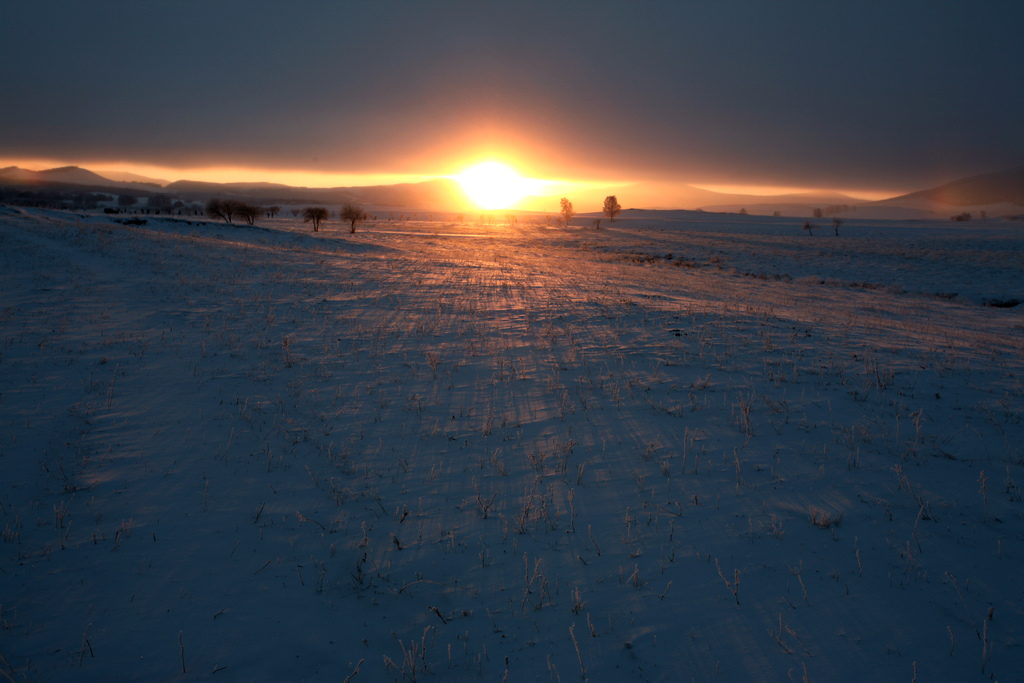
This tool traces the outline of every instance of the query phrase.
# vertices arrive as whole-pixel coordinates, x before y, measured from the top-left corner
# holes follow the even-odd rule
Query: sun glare
[[[453,177],[460,185],[468,197],[480,207],[486,209],[499,209],[508,208],[525,197],[538,191],[543,184],[543,181],[524,178],[507,165],[492,161],[488,161],[474,166]]]

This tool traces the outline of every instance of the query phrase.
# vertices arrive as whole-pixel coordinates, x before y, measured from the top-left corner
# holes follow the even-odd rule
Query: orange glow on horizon
[[[38,171],[68,166],[78,166],[105,176],[128,173],[163,182],[183,180],[217,183],[268,183],[310,188],[355,187],[422,182],[444,178],[458,181],[470,199],[483,208],[516,208],[539,211],[557,211],[558,196],[566,196],[576,204],[578,210],[598,210],[605,194],[615,194],[630,206],[654,208],[687,208],[687,186],[721,193],[766,196],[783,194],[839,192],[866,201],[884,200],[911,190],[835,189],[828,190],[782,185],[709,184],[666,180],[584,179],[585,173],[575,173],[576,179],[548,177],[542,180],[521,175],[511,167],[528,168],[515,154],[495,154],[487,157],[476,156],[481,162],[471,167],[475,169],[492,163],[493,176],[481,172],[479,180],[470,180],[469,170],[456,162],[421,163],[420,167],[434,166],[434,173],[354,172],[342,172],[234,166],[182,167],[132,162],[93,161],[77,158],[0,158],[0,167],[13,166]],[[467,185],[475,186],[480,199],[474,198]],[[463,168],[462,172],[450,173],[453,168]],[[504,167],[504,171],[493,171],[498,166]]]
[[[810,193],[838,193],[845,194],[853,198],[873,201],[885,199],[895,196],[896,193],[864,190],[836,189],[826,190],[792,186],[754,185],[722,184],[691,184],[690,187],[726,194],[739,194],[768,197],[778,195]]]

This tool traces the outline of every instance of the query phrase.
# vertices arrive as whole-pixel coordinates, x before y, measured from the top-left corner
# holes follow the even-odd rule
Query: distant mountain
[[[180,180],[167,184],[161,191],[165,193],[179,195],[186,198],[201,198],[215,195],[238,198],[248,198],[269,195],[282,196],[294,194],[307,190],[307,188],[298,188],[280,184],[266,183],[219,183],[202,181]]]
[[[80,185],[93,186],[109,185],[115,182],[101,176],[91,171],[75,166],[68,166],[36,172],[36,177],[46,182]]]
[[[955,207],[979,206],[1004,203],[1020,206],[1024,206],[1024,166],[1015,168],[961,179],[931,189],[915,192],[884,200],[875,204],[907,206],[923,203],[932,203]]]
[[[37,172],[31,171],[14,166],[11,166],[0,169],[0,183],[23,184],[34,178]]]
[[[97,186],[110,185],[112,181],[90,171],[74,166],[63,167],[40,171],[34,171],[13,166],[0,169],[0,181],[18,184],[64,184]]]
[[[168,185],[171,181],[149,177],[129,172],[119,171],[105,171],[103,176],[111,180],[121,182],[136,183],[150,185],[154,185],[162,187]]]
[[[62,189],[83,191],[92,190],[128,190],[153,191],[157,187],[136,183],[127,183],[114,181],[86,169],[70,166],[38,171],[24,169],[14,166],[0,169],[0,185],[22,187],[46,187],[54,189]]]
[[[345,191],[355,196],[357,200],[368,204],[416,209],[439,210],[464,210],[472,204],[457,182],[450,179],[443,178],[417,183],[408,183],[391,185],[345,188]]]

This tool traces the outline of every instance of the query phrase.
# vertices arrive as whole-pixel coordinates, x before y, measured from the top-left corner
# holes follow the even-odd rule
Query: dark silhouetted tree
[[[612,195],[606,197],[604,201],[603,210],[604,215],[608,217],[612,223],[622,210],[621,206],[617,200],[616,196]]]
[[[823,212],[821,208],[815,208],[813,211],[813,217],[816,218],[820,218],[823,216]]]
[[[323,221],[327,220],[329,213],[327,209],[323,207],[307,207],[302,211],[303,223],[312,222],[314,232],[318,232],[320,225]]]
[[[268,217],[273,218],[281,211],[281,207],[275,205],[273,206],[267,207],[266,212]]]
[[[233,213],[233,208],[224,200],[217,198],[210,198],[206,203],[204,209],[206,216],[211,218],[223,220],[228,223],[232,223]]]
[[[804,221],[803,228],[809,235],[813,235],[813,231],[816,226],[809,221]]]
[[[239,202],[237,208],[237,213],[240,219],[249,225],[254,225],[256,220],[262,212],[261,208],[257,206],[254,206]]]
[[[221,219],[228,223],[232,223],[235,217],[241,217],[243,212],[247,209],[247,205],[242,202],[235,200],[224,200],[216,198],[211,198],[206,202],[205,209],[205,213],[208,217],[213,218]]]
[[[350,233],[355,233],[356,229],[356,223],[361,220],[365,220],[367,216],[364,210],[356,204],[350,203],[345,203],[341,208],[339,212],[339,218],[350,223]]]
[[[568,227],[570,221],[576,213],[571,202],[567,198],[563,197],[560,201],[560,210],[565,226]]]
[[[840,235],[839,234],[839,229],[843,222],[842,218],[835,217],[832,221],[833,228],[836,236]]]

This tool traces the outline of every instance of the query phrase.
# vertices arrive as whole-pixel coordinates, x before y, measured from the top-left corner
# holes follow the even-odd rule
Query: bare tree
[[[246,217],[246,213],[254,209],[243,202],[229,199],[225,200],[216,198],[212,198],[205,204],[205,212],[208,217],[221,219],[228,223],[232,223],[235,217],[241,218],[250,224],[254,224]]]
[[[564,221],[565,226],[568,227],[570,221],[576,213],[571,202],[567,198],[563,197],[560,201],[560,211]]]
[[[361,220],[365,220],[367,216],[365,211],[359,205],[352,203],[345,203],[339,212],[339,219],[350,222],[350,233],[355,233],[356,229],[356,223]]]
[[[307,207],[302,211],[303,223],[312,222],[313,224],[313,231],[318,232],[321,222],[327,220],[329,213],[327,209],[323,207]]]
[[[612,195],[605,198],[603,208],[604,215],[608,217],[612,223],[622,210],[621,206],[617,200],[616,196]]]
[[[836,237],[839,235],[839,229],[843,222],[842,218],[834,217],[832,221],[833,226]]]
[[[276,205],[265,208],[268,217],[273,218],[281,211],[281,207]]]
[[[254,225],[256,220],[263,211],[260,207],[250,205],[240,202],[237,203],[236,212],[243,221],[249,225]]]
[[[231,223],[233,219],[235,210],[234,203],[228,200],[222,200],[218,198],[210,198],[205,205],[205,213],[207,217],[224,220],[227,223]]]

